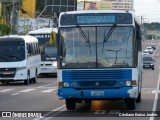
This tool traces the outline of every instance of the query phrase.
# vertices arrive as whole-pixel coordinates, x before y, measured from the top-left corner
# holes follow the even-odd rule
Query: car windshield
[[[5,40],[7,41],[3,40],[5,41],[0,41],[0,62],[14,62],[21,61],[25,59],[25,45],[24,41],[17,41],[12,39],[10,40]]]
[[[143,57],[143,61],[153,61],[152,57]]]
[[[149,53],[146,51],[142,52],[145,53]]]

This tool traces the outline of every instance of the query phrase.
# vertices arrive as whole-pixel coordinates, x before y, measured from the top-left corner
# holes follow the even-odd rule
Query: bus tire
[[[138,97],[136,101],[136,103],[140,103],[141,101],[141,91],[138,95]]]
[[[76,101],[73,99],[68,99],[64,100],[66,101],[66,106],[67,110],[74,110],[76,106]]]
[[[24,84],[27,85],[29,85],[30,81],[30,74],[28,72],[27,78],[28,79],[24,80]]]
[[[36,83],[37,81],[37,71],[36,69],[35,76],[33,79],[33,83]]]
[[[127,109],[130,110],[134,110],[136,106],[136,99],[134,98],[130,98],[126,100],[127,104]]]

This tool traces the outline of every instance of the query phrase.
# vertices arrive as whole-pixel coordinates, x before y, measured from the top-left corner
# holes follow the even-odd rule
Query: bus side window
[[[27,49],[28,53],[27,54],[31,56],[32,51],[31,46],[30,44],[27,44]]]
[[[35,50],[35,44],[33,42],[32,46],[33,50],[33,56],[36,55],[36,50],[35,52],[36,48]]]
[[[142,37],[141,32],[141,30],[137,23],[135,23],[136,25],[136,35],[137,43],[138,51],[141,51],[142,50],[141,41]]]
[[[38,50],[38,54],[41,54],[40,47],[39,43],[37,44]]]

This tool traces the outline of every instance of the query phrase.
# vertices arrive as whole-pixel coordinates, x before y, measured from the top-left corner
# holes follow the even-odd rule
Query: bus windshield
[[[134,62],[133,51],[133,34],[134,30],[132,26],[124,27],[117,26],[99,27],[91,26],[93,27],[81,27],[77,26],[79,27],[67,28],[60,28],[60,58],[60,66],[58,67],[65,68],[101,68],[128,67],[132,67],[136,64]]]
[[[57,54],[57,47],[53,46],[50,45],[49,40],[50,34],[29,34],[33,36],[34,36],[38,39],[40,47],[41,55],[41,60],[44,61],[51,61],[56,60]]]
[[[5,41],[0,41],[0,62],[16,62],[21,61],[25,59],[25,48],[24,44],[25,45],[24,41],[16,41],[10,40],[11,41],[6,40],[8,41],[3,40]]]

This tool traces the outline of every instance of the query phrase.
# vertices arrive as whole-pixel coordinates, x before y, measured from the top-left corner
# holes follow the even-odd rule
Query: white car
[[[142,55],[145,56],[146,56],[150,55],[148,51],[143,51]]]
[[[147,47],[146,50],[147,52],[148,50],[149,54],[153,54],[153,48],[151,47]]]

